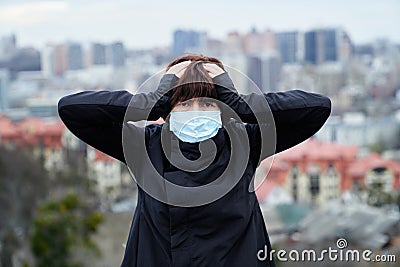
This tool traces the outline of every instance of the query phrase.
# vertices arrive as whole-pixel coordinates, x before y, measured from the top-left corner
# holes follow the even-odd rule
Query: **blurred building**
[[[41,70],[44,76],[45,77],[49,78],[54,76],[55,74],[55,47],[52,45],[48,44],[42,49],[41,54]]]
[[[2,60],[0,58],[0,68],[6,68],[10,72],[10,76],[11,80],[14,80],[18,73],[22,71],[40,71],[41,66],[40,57],[40,52],[32,47],[25,47],[21,48],[16,48],[13,53]]]
[[[241,36],[238,32],[234,31],[235,32],[229,32],[226,37],[224,41],[224,52],[227,53],[241,53],[243,48],[243,45]]]
[[[176,30],[173,34],[172,55],[175,57],[180,55],[185,52],[196,52],[200,50],[204,49],[205,45],[206,45],[207,37],[205,33],[203,32],[196,31],[192,30]]]
[[[242,38],[242,42],[243,52],[247,54],[257,53],[261,53],[275,51],[276,49],[276,36],[274,32],[268,29],[262,32],[258,32],[254,27],[250,32],[246,33]]]
[[[100,194],[105,202],[103,203],[109,204],[118,196],[122,194],[124,190],[126,190],[132,179],[124,164],[117,160],[87,145],[87,163],[89,179],[90,177],[96,184],[96,189]]]
[[[391,192],[392,190],[400,188],[400,163],[393,160],[387,160],[382,158],[378,153],[372,153],[366,156],[358,158],[351,164],[347,170],[347,179],[343,181],[342,185],[343,189],[351,189],[355,185],[366,186],[370,186],[375,183],[383,184],[383,190],[387,192]]]
[[[277,33],[277,48],[279,52],[282,63],[295,63],[299,61],[301,52],[300,49],[300,42],[299,40],[300,36],[299,32],[295,31],[291,32],[283,32]]]
[[[370,118],[359,112],[346,112],[342,117],[332,116],[329,118],[323,128],[316,134],[319,139],[328,142],[335,142],[347,145],[354,145],[368,147],[373,146],[392,147],[398,142],[400,125],[400,120],[394,116],[391,116],[379,118]]]
[[[310,204],[322,206],[332,200],[340,198],[343,192],[354,189],[356,187],[366,188],[375,182],[382,182],[386,191],[396,190],[400,189],[400,163],[390,160],[385,160],[377,154],[371,154],[365,157],[358,156],[358,146],[340,145],[336,143],[327,143],[318,141],[314,139],[308,139],[308,140],[292,148],[278,154],[274,157],[273,162],[267,160],[261,163],[261,167],[268,171],[267,176],[260,186],[257,193],[261,201],[268,197],[268,192],[273,190],[267,188],[278,185],[285,189],[290,195],[293,201],[305,204]],[[283,194],[279,194],[283,197],[287,198]]]
[[[320,29],[317,29],[305,32],[304,37],[304,61],[309,63],[316,64],[320,64],[324,62],[335,62],[341,60],[346,60],[350,58],[354,49],[353,45],[350,38],[346,32],[339,28],[324,28]]]
[[[83,53],[82,49],[81,44],[77,43],[67,42],[68,43],[54,44],[47,44],[42,51],[41,64],[42,68],[41,69],[44,76],[50,78],[54,76],[63,76],[67,70],[78,70],[84,68],[83,59]]]
[[[124,44],[121,42],[114,42],[107,47],[106,54],[106,62],[114,67],[121,67],[125,65],[126,55]]]
[[[10,58],[15,52],[17,48],[16,40],[16,36],[13,34],[11,34],[7,36],[2,36],[0,39],[0,60]]]
[[[54,67],[53,71],[54,75],[58,76],[62,76],[67,69],[68,68],[67,63],[67,58],[66,54],[67,49],[65,45],[63,44],[59,44],[54,46],[53,59],[52,57],[53,63],[53,67]]]
[[[234,84],[239,93],[243,94],[248,93],[250,88],[248,85],[248,80],[245,75],[247,71],[247,60],[246,56],[242,53],[230,52],[223,52],[220,58],[224,65],[225,69],[228,73]]]
[[[338,57],[338,46],[337,33],[336,29],[320,29],[318,30],[313,30],[305,32],[304,40],[305,42],[305,61],[314,64],[319,64],[323,62],[330,61],[337,61]]]
[[[66,164],[66,166],[72,166],[77,173],[81,173],[86,174],[87,170],[86,157],[87,159],[87,144],[78,138],[73,134],[66,128],[65,129],[62,135],[61,140],[63,148],[63,153],[64,153],[63,157]]]
[[[17,147],[15,146],[22,143],[22,137],[16,124],[13,123],[9,117],[2,115],[0,115],[0,145],[7,148],[11,149]]]
[[[344,179],[344,173],[349,164],[356,158],[357,152],[357,148],[352,146],[343,146],[333,143],[323,143],[313,139],[309,139],[303,143],[277,155],[271,169],[276,181],[282,184],[286,190],[290,192],[295,202],[322,205],[330,200],[339,198],[341,194],[341,180]]]
[[[67,61],[67,69],[70,70],[78,70],[83,68],[83,54],[81,45],[78,43],[68,43],[67,46],[67,55],[66,53]]]
[[[9,106],[9,98],[8,94],[10,85],[10,79],[8,70],[4,69],[0,69],[0,111],[2,111],[6,110]]]
[[[264,92],[272,91],[276,91],[278,87],[278,83],[280,79],[281,65],[279,56],[277,52],[271,52],[267,53],[249,55],[247,58],[247,74],[250,79]]]
[[[27,99],[26,103],[29,114],[34,117],[41,118],[56,118],[58,115],[57,104],[57,100],[53,99],[43,99],[34,98],[30,99]]]
[[[106,45],[99,43],[94,43],[92,44],[91,45],[91,51],[90,49],[91,56],[90,54],[91,65],[105,65],[106,63]]]
[[[46,121],[32,117],[27,118],[18,123],[12,122],[8,117],[2,116],[0,119],[0,145],[10,149],[19,148],[30,148],[34,156],[42,161],[46,169],[50,171],[61,170],[64,166],[63,162],[61,137],[65,128],[64,124],[59,121]]]

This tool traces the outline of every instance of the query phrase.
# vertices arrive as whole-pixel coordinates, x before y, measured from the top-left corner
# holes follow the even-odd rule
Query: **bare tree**
[[[46,194],[49,182],[49,178],[40,161],[36,160],[28,154],[18,150],[10,150],[0,147],[0,247],[0,258],[1,266],[13,267],[13,255],[19,248],[23,241],[27,240],[29,232],[38,203]]]

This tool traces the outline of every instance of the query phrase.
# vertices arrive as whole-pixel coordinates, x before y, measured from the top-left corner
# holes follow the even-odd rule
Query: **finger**
[[[177,70],[179,71],[187,68],[188,66],[191,62],[192,61],[186,61],[182,62],[178,64],[175,65]]]
[[[213,71],[217,71],[219,68],[220,67],[215,64],[211,63],[205,63],[207,64],[203,64],[203,67],[208,70]]]
[[[181,69],[183,70],[178,71],[176,75],[178,78],[182,77],[183,73],[184,75],[185,69]]]
[[[175,65],[177,66],[187,66],[192,62],[189,60],[181,62],[177,64]]]

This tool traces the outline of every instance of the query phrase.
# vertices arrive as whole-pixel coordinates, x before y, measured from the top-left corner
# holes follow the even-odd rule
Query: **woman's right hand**
[[[179,79],[182,76],[185,71],[187,67],[191,62],[190,60],[186,60],[188,61],[184,61],[172,66],[166,73],[167,74],[175,74]]]

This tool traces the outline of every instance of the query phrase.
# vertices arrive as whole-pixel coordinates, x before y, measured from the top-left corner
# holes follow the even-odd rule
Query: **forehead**
[[[215,99],[206,97],[200,97],[196,98],[193,98],[179,102],[182,103],[194,103],[198,102],[196,103],[209,102],[215,102],[213,103],[218,102]]]

